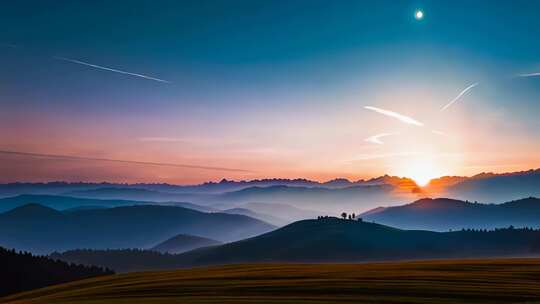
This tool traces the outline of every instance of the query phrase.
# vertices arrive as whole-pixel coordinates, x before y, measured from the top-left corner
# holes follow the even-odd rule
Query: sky
[[[298,0],[286,1],[191,1],[12,1],[1,6],[0,18],[0,182],[65,180],[70,181],[154,182],[188,184],[220,179],[299,178],[322,180],[343,177],[355,180],[388,174],[423,180],[442,175],[471,175],[482,172],[508,172],[540,167],[540,103],[540,52],[540,1],[340,1]],[[425,14],[419,21],[414,15],[419,9]]]

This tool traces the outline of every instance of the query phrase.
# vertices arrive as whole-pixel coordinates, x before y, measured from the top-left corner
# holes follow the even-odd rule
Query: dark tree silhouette
[[[341,215],[342,218],[345,219],[347,218],[347,213],[345,212],[344,211]]]
[[[0,247],[0,296],[4,296],[10,294],[29,290],[72,281],[104,275],[113,274],[113,271],[94,266],[86,266],[75,264],[70,264],[43,256],[34,256],[27,252],[17,252],[14,250],[8,250]]]

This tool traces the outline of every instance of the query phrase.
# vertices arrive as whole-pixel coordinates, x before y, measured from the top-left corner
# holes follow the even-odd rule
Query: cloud
[[[187,141],[181,138],[163,137],[142,137],[137,139],[138,141],[147,142],[161,142],[168,143],[181,142],[185,142]]]
[[[477,86],[480,83],[475,83],[470,85],[463,90],[452,100],[440,109],[442,110],[440,111],[444,111],[453,104],[457,101],[465,94],[473,88]]]
[[[375,135],[369,137],[364,140],[367,142],[368,142],[381,145],[385,143],[380,140],[380,139],[384,137],[391,136],[399,134],[400,133],[383,133]]]
[[[146,79],[169,84],[172,83],[169,81],[153,77],[141,74],[138,74],[120,70],[93,64],[77,60],[63,57],[58,57],[56,56],[52,58],[59,60],[73,63],[91,67],[98,69],[109,71],[122,74]]]
[[[157,166],[192,169],[235,172],[253,173],[253,171],[246,170],[242,169],[221,167],[192,165],[156,162],[137,161],[125,160],[102,158],[85,157],[66,155],[47,154],[27,152],[14,151],[0,150],[0,154],[20,156],[38,158],[44,158],[64,160],[73,161],[92,161],[109,162],[130,164],[137,165]]]
[[[431,133],[441,136],[445,137],[449,137],[451,136],[446,133],[442,131],[436,130],[432,130]]]
[[[418,126],[424,126],[424,124],[410,117],[391,111],[375,107],[369,106],[365,106],[364,108],[368,110],[374,111],[380,114],[395,118],[402,122]]]
[[[516,77],[536,77],[540,76],[540,72],[534,72],[536,73],[520,74],[516,75]]]

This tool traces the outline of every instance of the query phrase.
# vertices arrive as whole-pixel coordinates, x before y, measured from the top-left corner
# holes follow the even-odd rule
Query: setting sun
[[[445,175],[444,172],[440,166],[430,158],[422,158],[412,159],[402,165],[399,171],[401,176],[406,176],[414,180],[418,186],[423,187],[427,185],[432,179]]]

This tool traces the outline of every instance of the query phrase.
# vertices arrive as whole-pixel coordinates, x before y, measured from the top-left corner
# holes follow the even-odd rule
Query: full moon
[[[424,15],[423,11],[419,10],[418,9],[415,13],[415,19],[419,20],[423,19]]]

